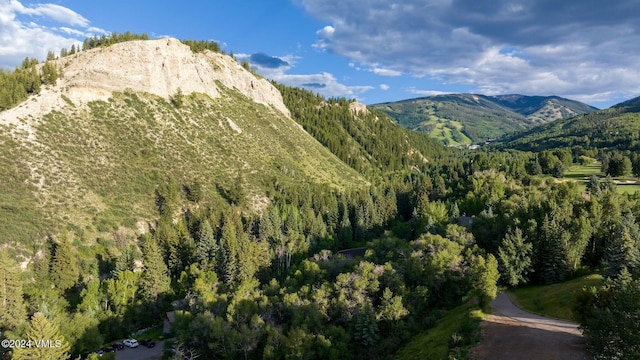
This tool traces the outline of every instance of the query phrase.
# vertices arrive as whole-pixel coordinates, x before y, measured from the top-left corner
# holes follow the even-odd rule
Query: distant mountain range
[[[497,146],[503,148],[510,148],[528,151],[539,151],[558,148],[577,148],[603,150],[611,149],[636,151],[640,150],[640,96],[605,109],[565,119],[560,119],[505,138]]]
[[[473,94],[447,94],[371,105],[371,107],[386,113],[400,124],[410,129],[424,132],[448,145],[465,145],[482,142],[500,137],[506,134],[518,132],[555,120],[595,111],[596,108],[580,102],[555,96],[527,96],[514,94],[508,95],[489,96]]]

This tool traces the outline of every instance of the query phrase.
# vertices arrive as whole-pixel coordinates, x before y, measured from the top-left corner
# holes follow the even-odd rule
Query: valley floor
[[[490,359],[531,360],[576,359],[574,360],[591,359],[592,357],[586,350],[585,340],[575,323],[545,317],[529,313],[518,308],[512,303],[506,294],[499,294],[492,304],[492,314],[482,323],[483,339],[470,353],[470,358],[476,360]]]

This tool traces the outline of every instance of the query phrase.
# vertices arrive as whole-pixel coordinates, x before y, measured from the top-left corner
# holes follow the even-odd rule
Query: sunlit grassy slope
[[[75,105],[70,100],[65,108],[49,113],[41,119],[24,119],[34,124],[31,134],[14,126],[4,126],[0,135],[0,243],[15,240],[21,242],[55,233],[63,224],[86,236],[112,231],[120,226],[135,227],[136,222],[157,217],[154,191],[159,185],[171,178],[179,185],[202,184],[203,196],[211,203],[221,200],[220,189],[229,187],[241,175],[249,202],[265,202],[265,189],[277,184],[323,183],[339,189],[364,185],[366,181],[311,137],[297,124],[277,111],[254,102],[232,89],[225,89],[223,98],[212,99],[204,95],[186,96],[180,107],[153,95],[133,92],[117,93],[107,101],[97,101],[84,105]]]
[[[510,293],[510,297],[516,305],[530,312],[551,317],[569,320],[575,320],[571,310],[574,293],[584,287],[597,286],[602,284],[603,279],[601,275],[597,274],[593,274],[565,282],[551,285],[541,286],[531,286],[519,288]]]
[[[447,312],[444,317],[437,322],[436,326],[422,334],[418,334],[412,341],[397,352],[397,358],[403,360],[425,359],[444,360],[449,359],[451,354],[455,358],[461,358],[460,355],[465,356],[469,348],[475,344],[480,340],[480,323],[484,318],[485,314],[476,306],[472,304],[463,304]]]

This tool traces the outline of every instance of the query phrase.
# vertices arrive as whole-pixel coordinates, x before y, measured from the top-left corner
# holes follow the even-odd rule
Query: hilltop
[[[357,187],[367,183],[362,176],[339,160],[292,120],[279,92],[272,84],[246,70],[231,57],[210,51],[195,53],[175,38],[143,41],[130,41],[82,52],[52,61],[61,74],[55,85],[44,87],[41,92],[15,107],[0,113],[0,177],[7,180],[0,191],[1,242],[31,240],[56,232],[62,223],[84,237],[125,227],[144,231],[144,224],[157,216],[156,201],[157,189],[168,186],[179,189],[195,188],[211,203],[224,204],[225,193],[232,186],[242,186],[246,192],[246,201],[255,212],[269,204],[267,193],[276,184],[322,184],[337,189]]]
[[[372,107],[386,113],[407,128],[424,132],[448,145],[463,145],[482,142],[488,140],[497,138],[506,134],[522,131],[537,125],[551,121],[593,111],[598,109],[579,102],[555,96],[536,96],[512,95],[490,96],[471,94],[447,94],[372,105]]]

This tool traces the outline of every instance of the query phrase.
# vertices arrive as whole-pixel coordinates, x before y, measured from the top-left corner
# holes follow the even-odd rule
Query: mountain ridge
[[[65,96],[75,103],[80,102],[85,103],[96,100],[107,100],[114,91],[121,92],[126,89],[153,94],[169,100],[179,92],[185,95],[195,92],[206,94],[213,99],[221,96],[217,82],[229,88],[234,88],[254,101],[274,108],[290,117],[289,111],[283,103],[280,93],[265,78],[258,78],[244,69],[231,57],[207,50],[200,52],[192,52],[188,46],[173,38],[165,38],[156,40],[134,40],[88,50],[65,57],[50,61],[61,73],[55,85],[43,88],[42,94],[0,114],[0,121],[27,115],[42,114],[64,107],[65,103],[61,97],[56,97],[54,101],[45,94],[49,92],[56,92]],[[45,64],[39,64],[40,71]]]
[[[554,96],[529,96],[514,94],[491,96],[476,94],[445,94],[370,105],[374,108],[384,112],[409,129],[426,132],[448,145],[467,145],[497,138],[506,134],[521,131],[539,124],[557,119],[595,110],[593,107],[576,101]]]
[[[539,151],[558,148],[581,148],[583,152],[591,149],[639,151],[640,147],[637,140],[640,129],[640,97],[636,97],[615,105],[609,108],[554,121],[532,128],[524,132],[506,137],[496,144],[499,148],[512,148],[527,151]]]

